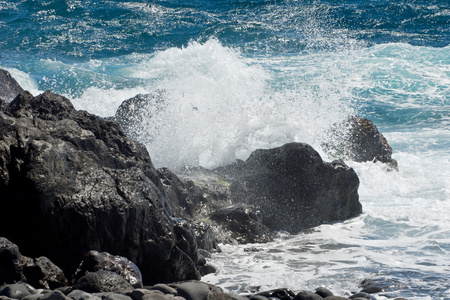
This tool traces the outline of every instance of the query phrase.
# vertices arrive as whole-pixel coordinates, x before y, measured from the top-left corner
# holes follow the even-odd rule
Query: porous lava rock
[[[168,197],[145,147],[129,139],[123,132],[118,124],[83,111],[76,111],[68,99],[48,91],[36,97],[27,92],[22,92],[0,112],[0,234],[14,241],[24,253],[37,257],[44,254],[69,274],[73,273],[84,255],[91,250],[103,251],[126,257],[137,264],[142,272],[144,284],[195,279],[200,277],[199,269],[205,261],[198,253],[191,231],[187,230],[181,235],[175,232],[177,225],[173,218]],[[185,247],[186,241],[194,244]]]

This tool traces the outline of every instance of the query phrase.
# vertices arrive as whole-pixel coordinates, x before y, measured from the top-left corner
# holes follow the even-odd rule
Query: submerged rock
[[[327,142],[323,144],[324,149],[332,156],[339,159],[347,159],[359,162],[372,161],[386,163],[391,169],[397,169],[398,165],[396,160],[392,158],[392,149],[385,138],[378,130],[372,121],[355,116],[351,116],[339,124],[335,124],[335,127],[327,133]]]
[[[0,100],[6,101],[5,102],[7,103],[11,101],[21,92],[23,92],[23,89],[18,83],[11,75],[8,71],[1,69],[0,70]],[[1,108],[1,101],[0,102],[0,110]]]
[[[84,255],[91,250],[104,251],[126,257],[136,263],[142,272],[144,283],[169,282],[200,278],[199,268],[206,262],[198,253],[194,237],[189,237],[188,231],[181,235],[176,234],[176,225],[170,208],[170,200],[145,148],[129,139],[116,122],[108,121],[84,111],[76,111],[68,99],[48,91],[36,97],[26,92],[20,93],[0,114],[0,235],[15,241],[24,252],[37,256],[44,254],[71,275]],[[187,247],[180,247],[187,241],[192,244]]]

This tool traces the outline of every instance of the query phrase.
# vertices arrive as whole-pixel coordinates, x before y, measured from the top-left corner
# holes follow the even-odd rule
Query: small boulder
[[[125,280],[122,276],[114,272],[103,270],[90,273],[78,279],[72,287],[72,290],[81,290],[89,293],[110,292],[117,292],[130,291],[134,289],[129,282]]]
[[[260,212],[252,206],[246,205],[238,205],[240,204],[221,208],[211,214],[210,219],[222,226],[222,228],[231,232],[231,237],[240,243],[262,243],[272,241],[274,233],[262,223]]]
[[[321,287],[317,288],[315,292],[322,297],[325,298],[329,296],[333,296],[333,293],[328,289],[324,287]]]

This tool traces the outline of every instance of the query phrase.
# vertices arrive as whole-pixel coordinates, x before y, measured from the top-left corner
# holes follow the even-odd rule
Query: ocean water
[[[71,98],[75,107],[104,117],[113,116],[121,102],[140,93],[163,93],[164,108],[150,108],[146,122],[136,129],[157,167],[167,166],[176,171],[185,165],[219,166],[248,156],[254,149],[274,147],[293,141],[309,143],[317,149],[325,160],[332,160],[321,148],[325,131],[350,114],[357,114],[374,122],[393,148],[393,156],[399,163],[399,172],[388,172],[383,164],[345,162],[356,170],[361,182],[359,193],[364,213],[357,218],[340,223],[326,225],[295,235],[280,234],[273,243],[236,246],[222,245],[222,253],[213,254],[210,261],[219,271],[202,278],[231,292],[241,293],[284,287],[297,291],[324,286],[341,296],[357,291],[362,280],[369,279],[384,287],[386,291],[376,299],[386,299],[401,296],[410,299],[450,299],[450,3],[442,0],[418,1],[354,0],[350,1],[240,0],[149,1],[89,0],[0,0],[0,67],[9,70],[23,87],[36,95],[48,89]]]

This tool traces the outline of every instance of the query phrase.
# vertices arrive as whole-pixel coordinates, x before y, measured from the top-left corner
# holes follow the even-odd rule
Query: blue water
[[[342,296],[358,289],[358,283],[367,278],[383,282],[386,292],[377,299],[400,296],[410,299],[450,299],[450,3],[446,1],[293,1],[126,1],[32,0],[10,1],[0,0],[0,67],[9,70],[24,88],[36,94],[50,89],[71,99],[76,107],[105,117],[113,115],[122,101],[141,93],[164,91],[165,109],[149,108],[147,120],[135,131],[147,147],[156,167],[167,166],[175,170],[187,164],[214,167],[246,158],[254,149],[272,147],[294,141],[311,143],[326,160],[332,160],[321,148],[324,138],[323,132],[351,113],[371,119],[386,137],[399,163],[399,172],[387,172],[383,164],[346,162],[357,171],[361,181],[359,192],[364,212],[360,217],[343,223],[322,226],[313,231],[294,236],[282,235],[273,243],[247,246],[223,246],[223,252],[212,257],[211,261],[220,271],[203,278],[232,292],[243,292],[284,286],[294,290],[311,289],[323,284]],[[245,251],[246,247],[257,248],[256,252]]]

